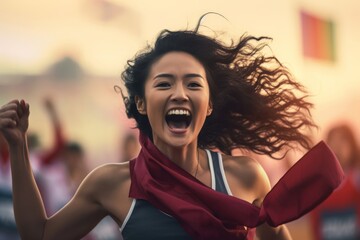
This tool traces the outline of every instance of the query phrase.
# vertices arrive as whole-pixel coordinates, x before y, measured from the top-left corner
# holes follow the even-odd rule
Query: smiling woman
[[[255,227],[258,239],[291,239],[286,227],[282,224],[298,218],[309,211],[326,198],[341,182],[342,172],[334,156],[324,143],[320,143],[308,152],[282,179],[271,191],[267,176],[259,164],[248,156],[236,157],[225,155],[235,148],[245,148],[252,151],[273,156],[285,147],[299,145],[308,149],[312,145],[303,130],[314,126],[309,113],[312,104],[306,100],[306,93],[301,85],[294,80],[283,65],[275,57],[262,54],[265,37],[244,36],[232,45],[226,45],[216,39],[201,34],[196,30],[174,31],[162,31],[153,46],[146,49],[129,62],[122,76],[129,96],[123,98],[128,116],[135,119],[140,130],[140,141],[142,148],[137,158],[125,163],[108,164],[98,167],[87,176],[69,203],[55,215],[47,217],[30,168],[25,137],[28,127],[29,105],[22,101],[14,100],[0,108],[0,129],[9,144],[13,176],[14,209],[18,228],[24,239],[79,239],[92,229],[105,215],[110,215],[119,225],[124,239],[211,239],[238,240],[253,239]],[[215,152],[208,149],[221,150]]]
[[[178,147],[183,147],[192,144],[196,144],[199,133],[211,108],[209,88],[206,78],[206,74],[204,68],[200,62],[189,54],[182,52],[169,52],[158,59],[152,66],[145,83],[145,97],[136,96],[137,110],[141,109],[140,113],[148,118],[152,131],[151,135],[154,142],[163,152],[170,152],[167,148]]]
[[[273,156],[286,147],[301,146],[309,150],[311,144],[308,137],[304,132],[315,126],[310,115],[311,103],[306,100],[306,92],[303,86],[294,80],[285,67],[273,56],[265,56],[262,51],[267,45],[263,42],[269,38],[263,37],[244,36],[236,43],[227,46],[218,40],[198,33],[200,22],[196,30],[174,31],[164,30],[158,37],[153,47],[149,47],[130,61],[122,76],[129,95],[124,100],[129,118],[135,118],[142,135],[143,150],[137,159],[131,163],[132,184],[129,195],[134,198],[146,199],[153,206],[175,217],[182,227],[195,239],[232,239],[234,236],[228,232],[233,231],[239,235],[246,235],[242,227],[217,226],[213,228],[209,216],[200,221],[199,225],[208,225],[205,229],[195,226],[194,221],[202,215],[195,210],[200,204],[192,199],[184,200],[186,204],[193,203],[196,207],[190,208],[195,214],[185,217],[181,199],[173,200],[174,196],[183,193],[182,199],[189,195],[189,188],[182,189],[178,186],[183,180],[177,179],[169,188],[176,188],[175,192],[160,187],[151,190],[148,181],[139,178],[146,176],[160,185],[175,178],[172,174],[159,180],[158,175],[166,175],[167,170],[160,167],[151,166],[152,160],[160,165],[170,159],[168,163],[183,174],[209,187],[214,183],[214,179],[222,179],[226,190],[214,189],[219,192],[234,196],[260,206],[269,188],[268,180],[260,166],[254,161],[246,157],[237,158],[224,155],[220,161],[222,177],[213,172],[210,158],[203,149],[218,149],[225,153],[230,153],[233,148],[244,148],[255,152]],[[285,227],[269,228],[265,225],[259,227],[258,236],[262,239],[286,239],[290,238]],[[135,229],[131,220],[123,229],[124,237],[131,235],[131,229]],[[157,146],[151,152],[161,151],[142,158],[149,146]],[[170,196],[161,194],[161,190],[171,192]],[[208,209],[210,200],[205,200],[204,204]],[[140,206],[135,204],[135,216]],[[196,189],[193,194],[199,194],[200,190]],[[212,208],[213,214],[220,214]],[[211,192],[205,198],[210,199]],[[224,204],[229,203],[223,199]],[[163,202],[170,201],[168,205]]]

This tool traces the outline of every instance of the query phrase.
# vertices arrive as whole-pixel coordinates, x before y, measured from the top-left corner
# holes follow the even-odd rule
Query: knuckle
[[[9,111],[10,115],[17,115],[17,111],[15,110],[11,110]]]

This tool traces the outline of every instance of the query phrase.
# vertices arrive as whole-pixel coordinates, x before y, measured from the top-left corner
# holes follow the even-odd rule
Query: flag
[[[305,11],[301,9],[300,13],[301,19],[302,37],[302,41],[303,53],[304,57],[320,60],[335,61],[336,57],[335,50],[335,29],[334,22],[330,19],[326,19],[316,16]]]

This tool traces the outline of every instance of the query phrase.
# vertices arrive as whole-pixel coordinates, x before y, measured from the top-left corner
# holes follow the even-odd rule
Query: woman
[[[153,48],[149,48],[130,61],[122,76],[129,95],[124,98],[128,116],[135,119],[140,130],[142,149],[138,157],[130,162],[104,165],[91,172],[82,183],[74,196],[66,206],[50,218],[46,216],[29,164],[25,137],[28,126],[29,105],[23,101],[15,100],[3,106],[0,111],[0,128],[9,143],[13,176],[14,210],[19,231],[24,239],[79,239],[92,229],[105,215],[110,215],[121,227],[124,239],[239,239],[252,238],[249,229],[258,226],[256,234],[259,239],[292,239],[283,223],[298,217],[291,214],[279,220],[271,211],[279,212],[279,207],[270,207],[275,204],[286,207],[285,203],[274,197],[268,197],[265,208],[259,208],[270,189],[268,179],[258,163],[247,157],[234,157],[210,152],[205,148],[216,148],[225,153],[239,147],[273,156],[283,147],[295,142],[308,149],[310,145],[307,137],[301,133],[301,129],[313,126],[309,113],[310,104],[302,97],[298,97],[294,91],[303,92],[301,85],[292,80],[291,76],[275,57],[261,56],[261,50],[265,45],[261,42],[265,38],[243,37],[237,44],[227,46],[212,38],[202,35],[196,31],[165,31],[160,34]],[[339,182],[339,176],[320,198],[314,197],[315,204],[323,199]],[[314,205],[305,205],[305,212]],[[270,227],[265,221],[275,227]]]

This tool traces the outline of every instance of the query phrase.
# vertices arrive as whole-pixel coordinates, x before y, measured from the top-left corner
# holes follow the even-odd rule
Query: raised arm
[[[54,140],[52,148],[46,152],[41,156],[41,163],[45,165],[50,164],[55,160],[57,159],[57,157],[63,148],[65,144],[65,138],[63,132],[62,126],[58,114],[54,105],[51,99],[47,98],[44,102],[45,107],[50,119],[53,128]]]
[[[29,105],[22,101],[14,100],[0,108],[0,127],[1,131],[8,143],[12,170],[13,192],[13,199],[15,218],[21,236],[25,239],[41,239],[42,235],[42,231],[46,221],[46,216],[41,198],[34,179],[30,165],[28,155],[26,137],[26,132],[28,128]]]
[[[13,189],[13,200],[15,217],[17,226],[22,239],[79,239],[92,229],[107,213],[97,200],[97,194],[94,190],[96,187],[96,172],[87,177],[81,185],[72,200],[62,209],[51,218],[47,218],[41,197],[38,190],[30,165],[26,140],[26,132],[28,128],[29,105],[23,101],[14,100],[5,105],[0,108],[0,131],[4,136],[9,146],[12,173]]]

